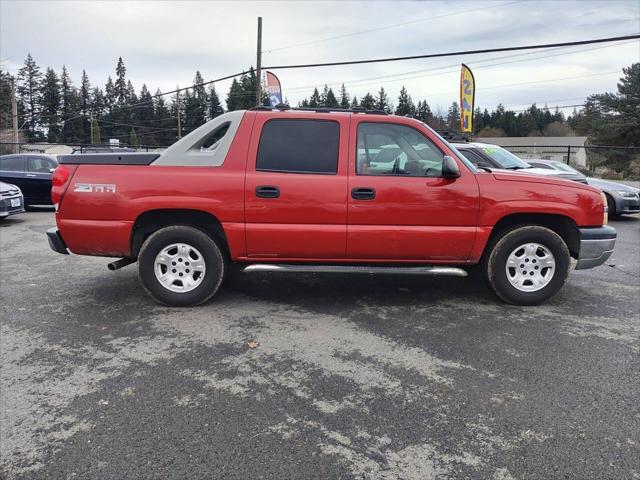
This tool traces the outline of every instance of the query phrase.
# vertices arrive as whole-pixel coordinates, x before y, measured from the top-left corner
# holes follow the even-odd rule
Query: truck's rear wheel
[[[138,256],[139,276],[146,291],[160,303],[172,306],[193,306],[206,302],[216,293],[224,277],[225,263],[221,250],[214,239],[199,229],[187,226],[171,226],[159,230],[151,235],[144,243]]]
[[[496,294],[505,302],[518,305],[532,305],[541,303],[555,295],[563,286],[569,271],[570,263],[570,254],[564,241],[558,234],[547,228],[538,226],[523,226],[510,231],[497,241],[493,247],[485,264],[487,278]]]

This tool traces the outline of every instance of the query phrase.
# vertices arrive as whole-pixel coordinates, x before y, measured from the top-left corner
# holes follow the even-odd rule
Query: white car
[[[551,176],[568,180],[574,180],[571,173],[554,170],[533,167],[509,151],[499,146],[490,144],[475,142],[469,142],[467,143],[453,143],[452,145],[473,164],[480,168],[485,168],[509,170],[516,170],[539,175]]]
[[[16,185],[0,182],[0,219],[3,219],[10,215],[24,212],[24,199],[21,190]]]

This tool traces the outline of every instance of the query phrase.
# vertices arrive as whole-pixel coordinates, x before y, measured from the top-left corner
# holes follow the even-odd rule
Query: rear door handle
[[[262,198],[277,198],[280,196],[280,192],[279,187],[273,186],[257,186],[255,192],[256,196]]]
[[[371,188],[353,188],[351,191],[351,195],[353,199],[360,200],[371,200],[375,199],[376,194],[375,189]]]
[[[32,174],[28,173],[27,175],[26,173],[26,177],[33,178],[31,177],[36,177],[36,174]]]

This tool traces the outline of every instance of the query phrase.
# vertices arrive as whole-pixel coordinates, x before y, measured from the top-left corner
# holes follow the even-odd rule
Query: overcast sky
[[[81,2],[0,0],[0,59],[3,69],[15,74],[29,51],[43,70],[48,65],[59,71],[66,64],[76,85],[85,68],[93,85],[104,86],[108,74],[113,76],[118,56],[124,57],[128,77],[138,91],[144,82],[152,92],[190,85],[197,69],[207,80],[240,71],[255,63],[257,16],[263,16],[263,65],[302,63],[412,55],[461,50],[569,41],[640,33],[640,1],[581,1],[499,0],[440,2],[287,2],[91,1]],[[588,94],[615,90],[622,68],[640,60],[640,44],[637,40],[616,44],[596,45],[541,51],[478,55],[366,65],[276,71],[281,80],[284,94],[293,105],[326,82],[336,90],[344,82],[350,94],[360,96],[383,85],[395,103],[401,85],[405,85],[415,101],[426,99],[434,111],[457,99],[460,61],[472,67],[477,81],[476,106],[492,108],[500,102],[515,110],[535,102],[551,106],[581,103]],[[224,99],[229,81],[215,86]]]

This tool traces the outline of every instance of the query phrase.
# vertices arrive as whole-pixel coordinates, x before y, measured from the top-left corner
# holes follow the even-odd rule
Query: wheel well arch
[[[570,217],[564,215],[541,213],[513,213],[500,218],[493,228],[488,241],[485,247],[484,254],[490,253],[491,248],[499,239],[504,232],[520,226],[529,225],[534,225],[548,228],[556,233],[563,239],[567,246],[572,257],[577,258],[579,253],[580,245],[580,234],[576,222]]]
[[[131,257],[137,257],[141,247],[145,240],[152,234],[158,230],[165,227],[177,225],[182,225],[191,226],[200,229],[214,238],[226,254],[229,255],[229,249],[226,236],[221,223],[213,214],[204,211],[192,209],[156,209],[141,213],[136,219],[132,228],[131,241]]]
[[[604,194],[607,199],[607,205],[609,208],[608,214],[612,217],[616,215],[617,205],[618,207],[617,202],[615,197],[608,192],[604,191],[603,192]],[[613,210],[611,210],[609,199],[611,202],[611,204],[613,208]]]

